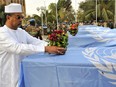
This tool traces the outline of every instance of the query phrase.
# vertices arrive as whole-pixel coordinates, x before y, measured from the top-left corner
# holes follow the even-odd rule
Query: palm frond
[[[108,21],[109,20],[107,12],[105,8],[103,8],[102,11],[102,16],[105,21]]]

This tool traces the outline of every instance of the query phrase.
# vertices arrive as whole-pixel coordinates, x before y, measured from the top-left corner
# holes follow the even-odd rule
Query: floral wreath
[[[68,30],[71,35],[74,36],[77,34],[78,30],[78,25],[76,24],[71,24],[69,30]]]
[[[66,33],[62,30],[55,30],[50,34],[48,36],[48,42],[49,44],[47,45],[51,46],[55,46],[67,48],[68,42],[68,34]]]

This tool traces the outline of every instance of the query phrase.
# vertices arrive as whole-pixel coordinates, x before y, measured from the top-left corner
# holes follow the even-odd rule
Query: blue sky
[[[32,15],[32,14],[39,14],[39,12],[36,9],[37,7],[45,6],[48,7],[49,4],[54,2],[54,3],[57,2],[58,0],[25,0],[26,3],[26,14],[28,14],[28,15]],[[73,8],[78,8],[78,5],[75,5],[81,2],[81,1],[84,1],[84,0],[72,0],[72,6],[73,6]],[[75,3],[77,3],[75,4]],[[77,9],[76,9],[77,10]]]

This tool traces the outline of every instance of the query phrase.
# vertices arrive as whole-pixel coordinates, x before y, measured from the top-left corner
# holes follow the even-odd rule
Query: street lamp
[[[45,4],[46,0],[44,0],[44,4],[45,8],[44,6],[45,18],[45,23],[47,27],[47,20],[46,9],[46,2]]]
[[[97,22],[97,0],[96,1],[96,24]]]
[[[42,31],[43,29],[43,10],[45,9],[42,5],[39,9],[39,7],[37,7],[37,11],[40,11],[41,9],[41,15],[40,13],[41,17],[41,21]]]
[[[76,4],[76,0],[75,1],[75,22],[77,22],[77,15]]]
[[[56,3],[56,16],[57,28],[58,30],[58,18],[57,7],[57,0]]]
[[[114,26],[116,29],[116,0],[115,1],[115,10],[114,21]]]
[[[76,20],[76,15],[75,11],[72,11],[72,12],[74,19],[73,21],[75,24]]]

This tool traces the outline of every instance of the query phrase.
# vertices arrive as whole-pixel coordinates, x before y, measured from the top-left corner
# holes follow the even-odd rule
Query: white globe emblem
[[[91,63],[97,68],[99,73],[103,76],[107,78],[109,81],[108,82],[112,84],[116,85],[116,51],[115,47],[105,47],[99,48],[95,47],[91,47],[89,48],[85,48],[84,52],[83,50],[82,52],[85,57],[88,58]]]

